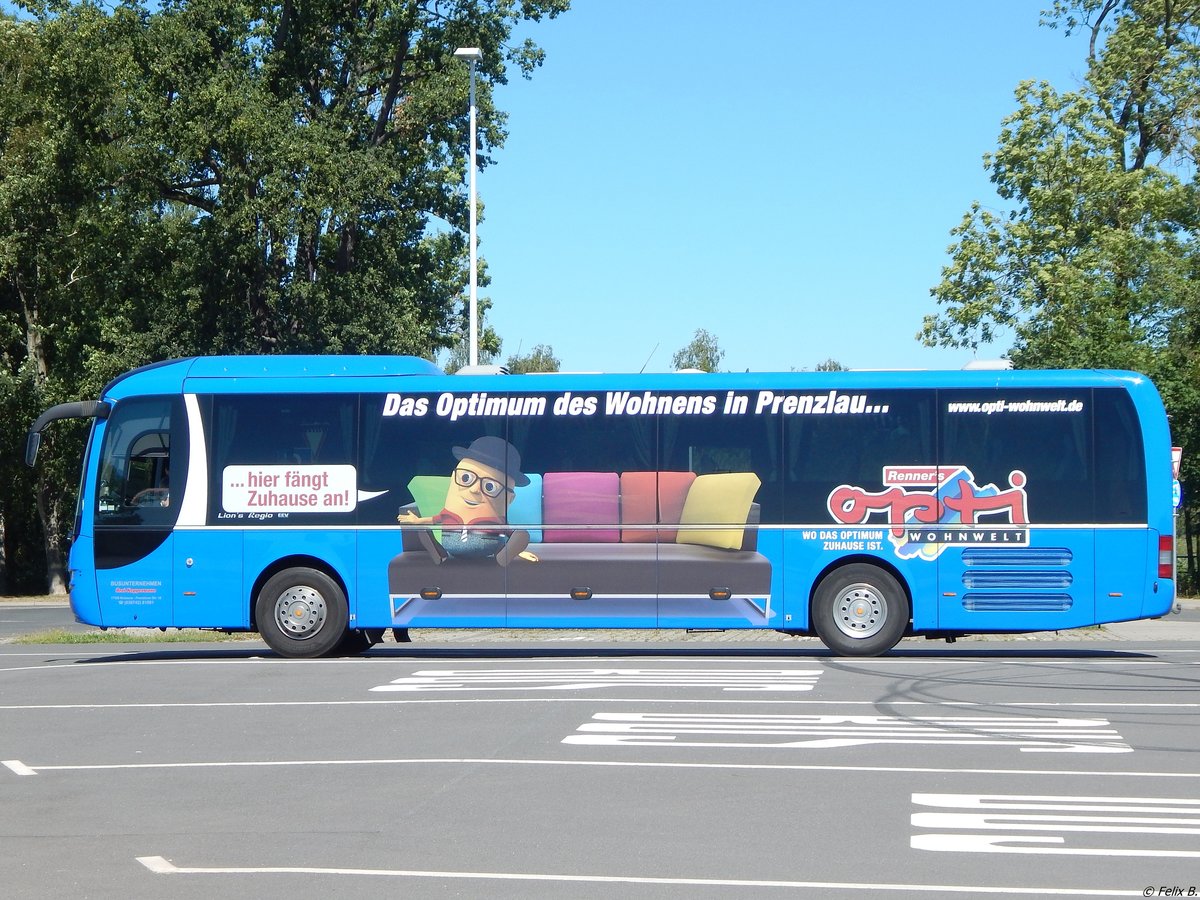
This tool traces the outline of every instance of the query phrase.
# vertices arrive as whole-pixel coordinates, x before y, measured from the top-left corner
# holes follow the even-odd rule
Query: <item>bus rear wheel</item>
[[[255,606],[256,621],[260,635],[272,650],[288,658],[318,658],[336,651],[347,634],[348,608],[345,593],[335,581],[323,572],[310,568],[292,568],[280,572],[270,578],[258,593]]]
[[[893,648],[903,636],[910,620],[910,604],[903,588],[893,576],[879,567],[867,564],[850,564],[834,571],[821,581],[816,591],[812,606],[812,625],[823,643],[836,654],[846,656],[876,656]]]

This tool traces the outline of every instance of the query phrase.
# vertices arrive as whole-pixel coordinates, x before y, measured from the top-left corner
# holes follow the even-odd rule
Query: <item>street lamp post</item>
[[[477,233],[476,172],[476,105],[475,82],[477,63],[483,59],[481,49],[472,46],[455,49],[454,56],[470,62],[470,82],[469,105],[470,116],[469,181],[469,268],[469,365],[474,366],[478,365],[478,319],[477,296]]]

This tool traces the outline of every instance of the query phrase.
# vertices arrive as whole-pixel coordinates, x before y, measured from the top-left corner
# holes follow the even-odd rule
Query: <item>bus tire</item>
[[[345,593],[331,577],[316,569],[299,567],[284,570],[271,577],[258,593],[255,606],[256,622],[260,634],[269,647],[282,656],[292,658],[318,658],[336,652],[347,635],[348,607]]]
[[[893,648],[903,636],[908,626],[911,613],[909,600],[903,587],[890,573],[874,565],[857,563],[844,566],[832,572],[821,581],[815,593],[811,611],[813,628],[824,644],[838,656],[876,656]]]

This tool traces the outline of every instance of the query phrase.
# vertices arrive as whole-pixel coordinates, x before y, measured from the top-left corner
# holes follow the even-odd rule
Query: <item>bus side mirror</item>
[[[31,467],[35,464],[36,457],[41,441],[41,432],[49,423],[60,419],[73,418],[92,418],[107,419],[112,407],[107,401],[77,401],[59,404],[42,413],[32,425],[28,434],[25,458],[26,464]]]
[[[27,466],[31,467],[35,466],[36,458],[41,441],[41,433],[37,431],[31,431],[28,435],[25,456],[25,462]]]

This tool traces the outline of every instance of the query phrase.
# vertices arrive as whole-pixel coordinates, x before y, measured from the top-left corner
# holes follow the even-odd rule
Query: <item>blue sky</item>
[[[1002,118],[1015,110],[1014,89],[1021,79],[1048,80],[1062,91],[1076,87],[1085,69],[1086,37],[1038,26],[1046,0],[930,0],[821,3],[804,0],[577,0],[571,12],[527,29],[548,57],[529,82],[515,74],[494,99],[509,115],[509,138],[477,182],[485,213],[479,227],[480,249],[492,276],[489,322],[504,339],[502,356],[548,343],[569,371],[665,371],[698,327],[716,334],[730,371],[808,369],[831,357],[851,368],[959,368],[973,357],[969,351],[924,349],[915,338],[924,316],[937,308],[928,290],[939,281],[954,227],[975,199],[997,209],[1000,202],[981,164],[984,153],[995,149]],[[1008,345],[981,349],[980,357],[1000,357]]]

